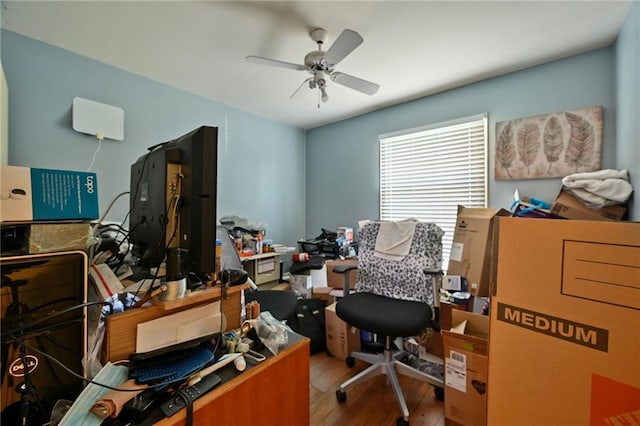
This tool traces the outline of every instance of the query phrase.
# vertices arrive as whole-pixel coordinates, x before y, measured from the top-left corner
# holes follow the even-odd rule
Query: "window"
[[[458,205],[469,207],[487,207],[487,116],[485,114],[380,136],[380,220],[401,220],[411,218],[435,223],[445,231],[443,239],[443,269],[447,269],[449,256],[454,232]]]

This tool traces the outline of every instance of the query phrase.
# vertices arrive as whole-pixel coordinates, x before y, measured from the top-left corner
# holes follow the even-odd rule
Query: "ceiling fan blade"
[[[337,64],[363,42],[363,38],[356,32],[352,30],[345,29],[326,52],[324,58],[327,63],[330,67]]]
[[[371,95],[375,94],[378,90],[380,86],[378,84],[367,81],[350,75],[339,72],[334,72],[331,76],[332,81],[342,85],[366,94]]]
[[[246,59],[248,62],[257,64],[273,66],[289,69],[304,71],[306,69],[304,65],[295,64],[256,56],[247,56]]]
[[[292,99],[299,93],[302,88],[303,87],[308,84],[308,82],[312,80],[314,78],[310,77],[306,79],[305,79],[298,88],[294,91],[290,97],[290,99]]]

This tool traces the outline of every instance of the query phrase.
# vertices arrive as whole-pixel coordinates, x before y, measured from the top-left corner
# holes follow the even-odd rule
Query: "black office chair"
[[[370,222],[359,231],[358,275],[355,292],[338,300],[335,313],[347,323],[362,330],[366,330],[384,338],[384,352],[380,354],[353,352],[346,362],[352,367],[357,359],[373,364],[360,373],[341,384],[335,395],[339,402],[346,402],[346,389],[357,383],[370,379],[380,374],[386,374],[402,412],[397,425],[409,425],[409,412],[397,377],[398,373],[434,385],[437,399],[444,399],[443,378],[427,374],[400,361],[409,354],[401,350],[394,350],[393,338],[418,336],[428,325],[437,329],[437,310],[438,298],[436,282],[441,272],[442,247],[441,238],[444,233],[436,224],[416,222],[408,254],[388,256],[376,248],[376,242],[381,233],[381,222]],[[334,267],[335,272],[347,273],[352,267]]]

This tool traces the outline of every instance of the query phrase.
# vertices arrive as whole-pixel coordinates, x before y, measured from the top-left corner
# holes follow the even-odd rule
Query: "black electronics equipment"
[[[82,377],[84,373],[82,361],[86,351],[86,322],[87,258],[82,250],[44,254],[4,257],[0,258],[2,285],[0,295],[1,327],[1,369],[2,373],[1,392],[1,422],[2,426],[43,424],[49,421],[53,407],[59,399],[75,400],[83,388],[83,381],[63,368],[58,362]]]
[[[169,248],[184,248],[181,269],[185,275],[190,272],[202,275],[214,272],[215,265],[218,128],[202,126],[176,139],[150,147],[149,152],[142,156],[131,166],[129,239],[133,246],[133,255],[139,258],[139,266],[149,268],[161,264]]]

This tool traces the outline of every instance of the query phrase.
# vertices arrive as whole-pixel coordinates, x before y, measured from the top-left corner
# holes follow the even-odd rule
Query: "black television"
[[[192,273],[201,277],[214,272],[215,264],[218,127],[202,126],[173,140],[154,145],[131,166],[130,189],[129,241],[133,248],[133,256],[138,258],[138,266],[144,269],[161,265],[169,249],[178,248],[181,253],[181,268],[183,273]]]

